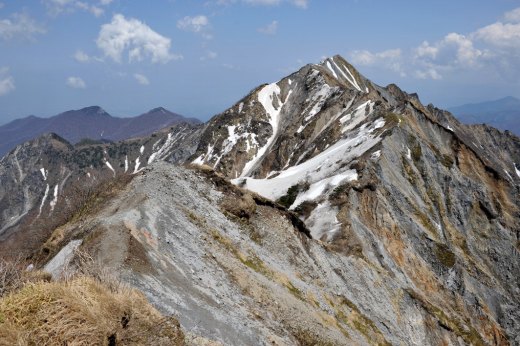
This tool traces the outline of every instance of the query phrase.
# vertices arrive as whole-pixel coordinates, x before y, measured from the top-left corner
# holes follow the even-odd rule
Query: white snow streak
[[[330,63],[331,62],[327,60],[326,64],[328,68],[332,73],[335,78],[338,79],[339,79],[338,76],[332,67]]]
[[[272,128],[272,134],[265,145],[257,151],[255,155],[244,167],[240,176],[243,177],[251,173],[259,159],[263,157],[263,156],[271,146],[276,138],[278,133],[279,117],[283,104],[280,98],[280,89],[276,82],[264,87],[258,94],[258,100],[264,108],[269,119],[269,122]],[[278,104],[278,108],[275,108],[274,103],[276,100]],[[287,103],[288,96],[286,100]]]
[[[57,203],[58,199],[58,195],[59,185],[56,185],[54,189],[54,193],[53,194],[54,198],[50,203],[51,209],[51,213],[52,213]]]
[[[44,181],[48,180],[47,179],[47,176],[48,172],[46,172],[45,168],[41,168],[40,171],[43,177]]]
[[[411,153],[411,152],[410,148],[406,147],[407,150],[406,157],[408,160],[412,160]]]
[[[514,165],[515,171],[518,177],[520,177],[520,171],[517,167],[515,162]]]
[[[346,71],[350,76],[351,78],[348,77],[345,73],[336,63],[332,57],[331,59],[332,61],[337,68],[348,82],[353,86],[359,91],[362,91],[355,78],[346,66],[343,66]]]
[[[124,172],[126,173],[127,172],[129,167],[128,157],[126,154],[125,159],[125,168]]]
[[[42,200],[40,205],[38,217],[40,216],[45,203],[48,196],[48,195],[50,188],[49,184],[48,183],[46,186],[46,189]]]
[[[109,161],[105,161],[106,166],[113,172],[115,178],[116,174],[116,173],[113,167],[110,163]]]
[[[143,154],[145,149],[144,145],[143,144],[140,148],[140,154],[142,155]]]
[[[133,174],[135,174],[139,172],[140,160],[140,155],[135,161],[135,166]]]

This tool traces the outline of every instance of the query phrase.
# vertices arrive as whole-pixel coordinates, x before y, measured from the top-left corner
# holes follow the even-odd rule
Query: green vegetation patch
[[[453,267],[454,266],[456,261],[456,257],[454,253],[450,250],[448,246],[444,244],[436,243],[435,246],[434,251],[435,255],[440,262],[445,266],[449,268]]]

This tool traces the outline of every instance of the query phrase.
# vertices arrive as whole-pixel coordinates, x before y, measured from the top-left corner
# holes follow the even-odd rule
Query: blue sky
[[[325,56],[341,54],[363,74],[379,85],[395,83],[408,92],[418,92],[422,101],[443,107],[498,98],[509,95],[520,97],[520,1],[506,0],[409,1],[401,0],[165,0],[144,1],[129,0],[0,0],[0,124],[28,115],[49,116],[68,110],[97,104],[115,116],[134,116],[161,105],[173,111],[205,120],[230,106],[259,84],[278,80],[307,63],[319,62]]]

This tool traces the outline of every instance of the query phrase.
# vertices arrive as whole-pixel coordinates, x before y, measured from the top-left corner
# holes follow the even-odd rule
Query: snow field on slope
[[[231,181],[238,185],[243,183],[244,187],[261,195],[272,200],[276,200],[287,193],[288,188],[299,183],[305,182],[309,183],[311,188],[296,197],[302,201],[312,198],[316,198],[316,194],[321,195],[330,191],[331,185],[336,186],[348,179],[349,181],[357,179],[357,175],[356,171],[342,168],[344,164],[350,162],[363,154],[379,142],[382,138],[370,136],[373,131],[384,126],[384,120],[379,119],[368,126],[364,125],[352,136],[340,140],[318,155],[298,165],[294,166],[282,171],[278,176],[268,179],[240,178]],[[295,207],[298,205],[294,205],[290,207]]]

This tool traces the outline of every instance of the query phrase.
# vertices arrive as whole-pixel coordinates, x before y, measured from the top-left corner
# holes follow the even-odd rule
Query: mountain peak
[[[347,61],[340,55],[337,54],[331,57],[328,57],[323,60],[316,66],[320,66],[327,74],[331,76],[342,85],[350,89],[354,89],[363,93],[368,93],[369,91],[368,84],[369,86],[368,80],[363,76]]]
[[[147,112],[148,114],[153,113],[157,113],[168,114],[173,113],[169,111],[163,107],[157,107]]]
[[[91,106],[83,108],[79,110],[77,111],[79,112],[86,113],[90,115],[109,115],[104,109],[99,106]]]

